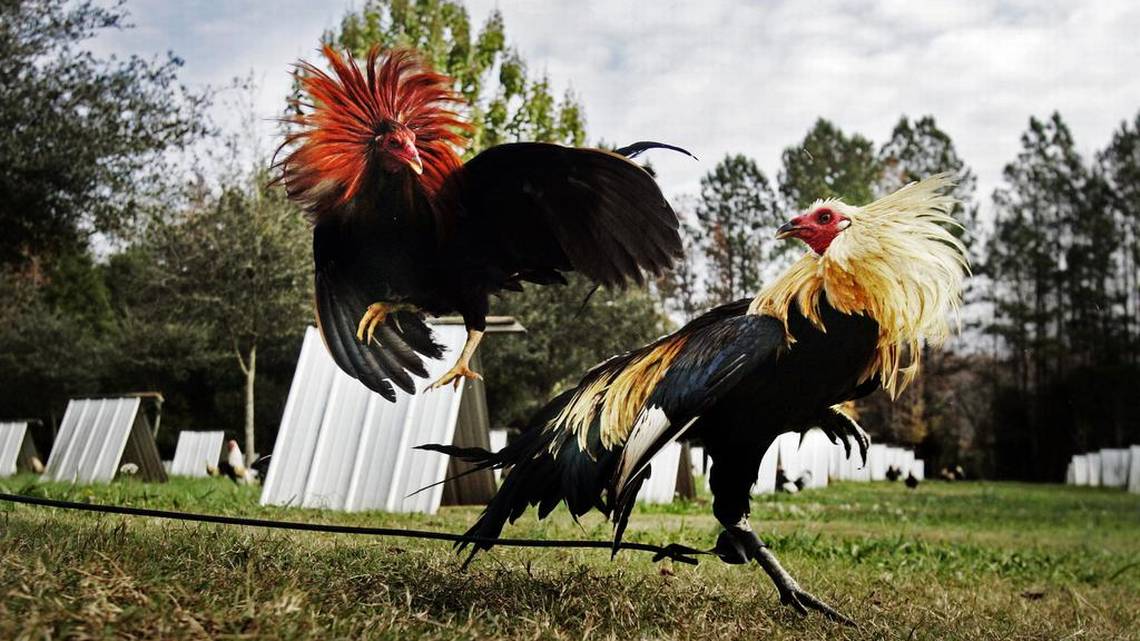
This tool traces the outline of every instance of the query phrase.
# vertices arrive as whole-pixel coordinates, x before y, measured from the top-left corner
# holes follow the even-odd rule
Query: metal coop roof
[[[27,421],[0,422],[0,477],[15,475],[18,471],[27,471],[32,469],[31,460],[37,456]]]
[[[87,483],[112,481],[123,463],[134,463],[139,467],[138,478],[143,480],[166,481],[153,437],[140,410],[141,397],[128,397],[72,399],[69,403],[43,476],[49,480]]]

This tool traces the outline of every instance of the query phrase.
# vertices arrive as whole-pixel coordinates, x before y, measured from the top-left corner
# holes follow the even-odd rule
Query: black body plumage
[[[667,341],[685,341],[671,367],[650,392],[640,416],[658,417],[660,428],[650,430],[643,443],[636,426],[625,444],[608,449],[602,446],[600,416],[595,416],[585,439],[561,438],[566,428],[557,421],[576,390],[565,391],[535,415],[526,432],[499,453],[432,445],[425,448],[448,453],[485,467],[512,467],[501,487],[469,534],[489,538],[497,537],[505,523],[519,517],[529,506],[537,506],[541,519],[563,500],[575,517],[597,508],[615,521],[615,543],[619,541],[639,487],[651,471],[647,463],[658,450],[673,439],[700,439],[712,461],[710,481],[715,498],[714,511],[720,520],[746,517],[750,493],[763,455],[779,433],[805,430],[818,425],[843,433],[849,420],[831,406],[867,395],[879,386],[878,377],[863,380],[874,354],[879,327],[871,318],[838,313],[822,300],[821,312],[827,331],[821,332],[794,309],[789,316],[789,328],[796,342],[787,344],[782,322],[770,317],[747,313],[749,299],[714,308],[671,335],[641,349],[610,359],[594,371],[625,368]],[[638,449],[631,461],[630,447]]]

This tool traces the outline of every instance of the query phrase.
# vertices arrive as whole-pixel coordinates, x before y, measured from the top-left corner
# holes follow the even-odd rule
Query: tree
[[[1131,366],[1140,365],[1140,112],[1132,122],[1123,122],[1106,148],[1097,157],[1098,168],[1109,189],[1115,225],[1112,233],[1119,239],[1119,248],[1114,258],[1117,268],[1116,282],[1112,286],[1112,298],[1121,309],[1121,328],[1126,346],[1124,358]]]
[[[281,188],[265,187],[270,177],[262,170],[224,183],[219,194],[200,194],[197,204],[169,219],[156,220],[148,231],[144,246],[151,256],[145,299],[154,302],[138,310],[152,320],[201,328],[205,338],[202,348],[229,355],[244,379],[244,412],[245,454],[249,462],[255,451],[255,389],[260,346],[301,335],[313,318],[310,231],[302,213],[287,200]]]
[[[853,205],[865,204],[873,199],[875,185],[879,178],[881,169],[872,143],[859,134],[848,136],[830,122],[821,118],[815,124],[799,146],[786,148],[782,155],[782,169],[779,176],[779,188],[788,209],[802,210],[819,198],[838,197]]]
[[[325,34],[324,38],[361,56],[374,45],[385,47],[413,46],[429,59],[435,68],[455,79],[455,87],[471,106],[471,121],[475,127],[471,135],[473,153],[491,145],[520,140],[559,142],[580,146],[585,140],[583,108],[569,91],[558,101],[551,95],[549,78],[529,79],[525,62],[517,51],[508,46],[504,22],[499,11],[492,12],[478,32],[474,34],[468,12],[461,2],[454,0],[369,0],[359,12],[351,11],[342,19],[339,31]]]
[[[683,254],[672,270],[661,275],[654,284],[663,306],[668,312],[679,315],[681,319],[687,320],[695,316],[705,306],[699,280],[703,268],[698,260],[700,251],[698,227],[691,222],[688,212],[691,208],[686,206],[675,207],[679,217]]]
[[[1055,112],[1047,121],[1031,118],[1017,159],[1004,168],[1005,185],[995,190],[996,220],[984,268],[994,284],[995,322],[989,330],[1003,340],[1011,379],[997,395],[995,425],[1002,425],[995,442],[1007,468],[1015,474],[1040,478],[1040,471],[1024,467],[1025,460],[1045,460],[1057,475],[1063,468],[1067,451],[1116,444],[1110,434],[1120,434],[1128,412],[1121,402],[1136,376],[1121,376],[1121,356],[1127,352],[1117,319],[1120,309],[1111,293],[1121,237],[1115,226],[1109,182],[1085,165],[1061,116]]]
[[[771,274],[778,273],[778,258],[789,252],[790,244],[776,241],[771,235],[785,219],[777,207],[775,196],[765,176],[754,161],[742,155],[728,155],[701,180],[701,190],[696,212],[699,222],[697,241],[706,259],[706,289],[710,305],[720,304],[757,293],[765,269]]]
[[[5,231],[0,240],[0,264],[34,265],[85,243],[90,232],[120,232],[165,182],[163,152],[187,145],[206,132],[200,114],[208,102],[207,94],[193,94],[177,85],[177,73],[183,62],[170,54],[165,61],[148,61],[133,55],[125,61],[97,58],[80,44],[103,30],[122,28],[125,15],[120,6],[100,7],[87,0],[75,3],[64,0],[13,0],[0,3],[0,109],[0,214]]]

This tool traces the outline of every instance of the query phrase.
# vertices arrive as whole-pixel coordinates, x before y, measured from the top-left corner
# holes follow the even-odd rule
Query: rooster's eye
[[[825,211],[819,214],[818,218],[819,224],[827,224],[831,221],[831,217],[832,217],[830,213]]]
[[[394,138],[389,138],[387,142],[387,146],[391,148],[398,148],[401,146],[399,141]]]

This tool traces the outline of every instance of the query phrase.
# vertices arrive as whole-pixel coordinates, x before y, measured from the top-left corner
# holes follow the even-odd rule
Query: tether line
[[[173,511],[134,507],[76,502],[14,494],[0,493],[0,500],[14,503],[79,511],[137,516],[183,521],[313,532],[435,540],[457,543],[518,547],[551,548],[577,548],[614,550],[614,543],[605,541],[492,538],[475,537],[442,532],[286,521]],[[696,554],[709,554],[709,552],[677,544],[661,545],[622,541],[617,548],[654,554],[653,561],[659,561],[668,558],[682,563],[697,564]]]

